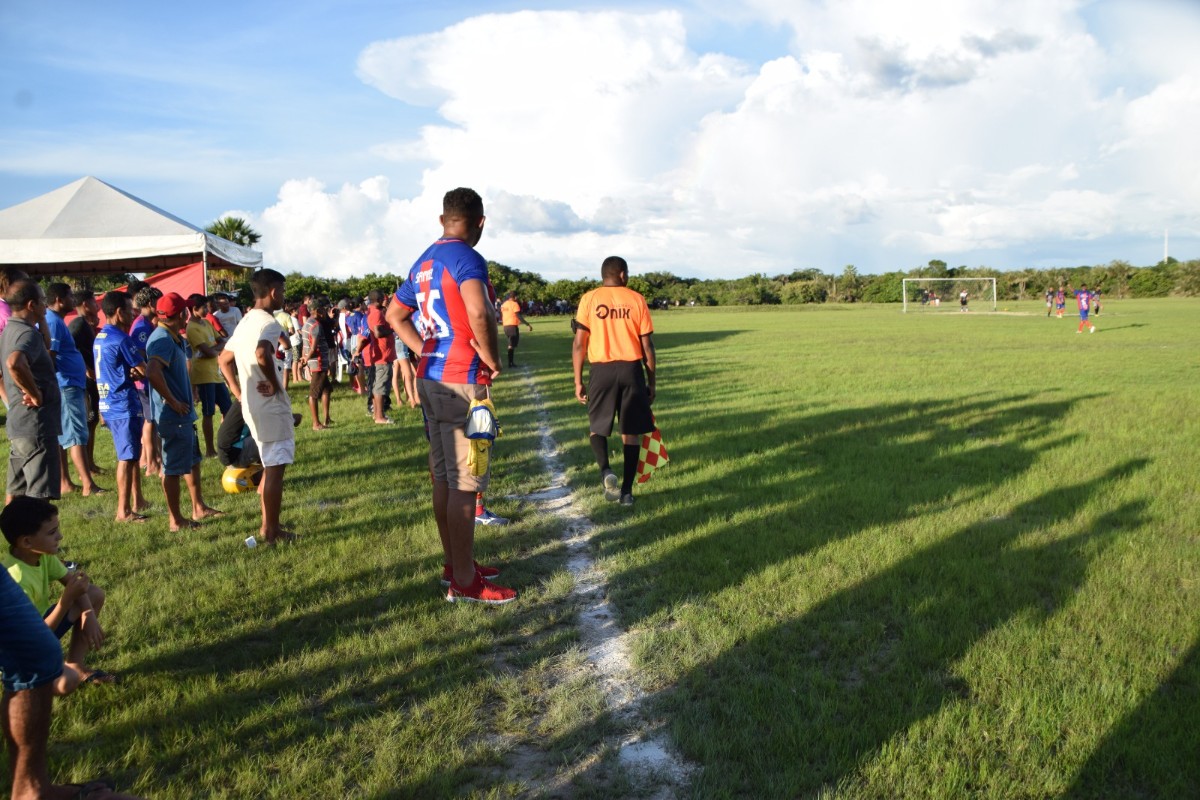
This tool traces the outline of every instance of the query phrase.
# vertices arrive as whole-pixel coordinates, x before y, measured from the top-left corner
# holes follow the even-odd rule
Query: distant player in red
[[[1063,287],[1060,285],[1057,290],[1054,297],[1055,301],[1056,315],[1058,318],[1062,318],[1064,314],[1066,294]]]
[[[1076,333],[1082,333],[1085,326],[1089,327],[1089,333],[1095,333],[1095,326],[1089,320],[1089,311],[1091,306],[1092,296],[1086,284],[1082,284],[1080,289],[1075,292],[1075,296],[1080,317],[1080,322]]]

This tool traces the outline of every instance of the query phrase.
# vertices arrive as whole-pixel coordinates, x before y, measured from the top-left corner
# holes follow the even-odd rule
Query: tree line
[[[801,269],[773,276],[755,274],[735,279],[704,279],[679,277],[665,270],[631,275],[628,284],[658,307],[843,303],[900,303],[902,298],[902,281],[906,278],[995,278],[998,302],[1040,298],[1046,290],[1060,286],[1076,288],[1084,283],[1111,299],[1200,295],[1200,259],[1185,261],[1169,258],[1151,267],[1138,267],[1120,259],[1098,266],[1002,271],[985,267],[950,267],[942,260],[933,260],[923,266],[875,275],[862,275],[850,264],[839,273],[828,273],[815,269]],[[547,314],[576,306],[582,294],[600,285],[596,279],[561,279],[549,282],[539,274],[488,261],[489,276],[501,299],[510,291]],[[344,279],[309,276],[294,271],[286,275],[288,300],[323,294],[336,301],[344,297],[363,297],[374,288],[391,294],[404,276],[378,272]],[[243,303],[251,301],[243,272],[229,270],[209,270],[214,288],[238,293]],[[127,282],[134,276],[123,275],[75,277],[73,281],[99,291]],[[919,299],[922,286],[909,285],[910,302]],[[934,288],[945,297],[958,291]]]
[[[1059,286],[1076,288],[1085,283],[1111,299],[1177,296],[1200,296],[1200,259],[1183,262],[1170,258],[1151,267],[1137,267],[1119,259],[1100,266],[1002,271],[984,267],[950,267],[942,260],[933,260],[921,267],[875,275],[862,275],[850,264],[839,273],[826,273],[816,269],[803,269],[773,276],[755,274],[735,279],[684,278],[662,271],[630,275],[629,286],[658,306],[709,306],[871,302],[876,303],[899,303],[902,299],[902,281],[906,278],[996,278],[997,300],[1010,301],[1042,297],[1045,291]],[[513,291],[524,302],[532,302],[549,312],[563,306],[574,307],[583,293],[600,285],[595,279],[561,279],[549,282],[539,274],[488,261],[489,275],[500,298]],[[287,275],[287,293],[290,300],[321,292],[332,298],[364,296],[371,289],[393,292],[402,276],[374,273],[346,279],[317,278],[293,272]],[[910,301],[917,299],[922,287],[909,285]]]

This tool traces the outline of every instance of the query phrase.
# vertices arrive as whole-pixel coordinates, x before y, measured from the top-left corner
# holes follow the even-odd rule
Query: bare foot
[[[65,483],[60,486],[60,494],[65,495],[73,493],[79,490],[80,487],[71,483]]]
[[[312,426],[312,430],[316,431],[324,430],[328,429],[328,426],[323,424],[317,423]]]
[[[199,509],[193,509],[192,519],[196,521],[208,518],[223,516],[225,512],[204,505]]]
[[[153,506],[143,498],[136,500],[133,506],[133,512],[143,512],[149,510]]]
[[[89,472],[93,475],[102,475],[106,474],[106,470],[96,465],[89,466]]]
[[[118,515],[114,518],[118,522],[141,523],[146,521],[149,518],[136,512],[131,512],[128,516]]]
[[[172,532],[178,532],[184,529],[193,530],[201,527],[199,523],[191,520],[182,520],[178,521],[172,520],[168,529]]]
[[[326,418],[323,424],[327,427],[331,427],[335,424],[334,423],[330,418]]]
[[[110,491],[109,490],[94,484],[89,488],[85,488],[83,491],[83,496],[87,497],[106,494]]]
[[[281,530],[273,536],[266,535],[262,535],[267,545],[272,546],[279,544],[288,544],[296,542],[300,537],[299,535],[289,531]]]

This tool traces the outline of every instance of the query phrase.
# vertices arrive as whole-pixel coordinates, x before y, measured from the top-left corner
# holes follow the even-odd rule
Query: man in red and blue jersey
[[[1062,318],[1064,314],[1065,302],[1066,294],[1063,287],[1060,284],[1054,296],[1056,313],[1057,318]]]
[[[1093,296],[1088,289],[1087,284],[1082,284],[1080,289],[1075,292],[1075,296],[1080,317],[1080,322],[1076,333],[1082,333],[1084,327],[1088,325],[1090,334],[1095,332],[1095,326],[1089,320],[1089,313]]]
[[[386,321],[410,349],[421,354],[416,375],[429,441],[434,513],[445,554],[442,583],[448,586],[447,600],[502,604],[516,599],[516,591],[490,582],[500,571],[474,562],[475,495],[486,490],[489,474],[473,475],[468,465],[470,442],[466,437],[467,416],[472,400],[485,399],[493,377],[500,373],[495,313],[486,260],[474,249],[482,235],[485,220],[482,198],[472,189],[459,188],[446,193],[440,218],[444,234],[417,259],[387,310]],[[417,315],[421,331],[413,324]]]

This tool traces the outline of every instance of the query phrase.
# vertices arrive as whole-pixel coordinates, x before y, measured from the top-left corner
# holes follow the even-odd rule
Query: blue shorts
[[[56,638],[60,640],[75,626],[70,617],[69,611],[68,614],[53,632]],[[43,616],[43,621],[54,611],[56,606],[52,605]]]
[[[1080,314],[1081,321],[1088,321],[1089,310],[1080,310],[1079,314]]]
[[[223,383],[196,384],[197,393],[201,402],[202,415],[206,417],[213,416],[217,407],[223,416],[227,413],[231,405],[231,399],[227,386]]]
[[[87,444],[89,440],[88,413],[88,405],[87,391],[85,387],[67,387],[61,389],[61,431],[58,440],[61,447],[66,448]]]
[[[0,628],[0,669],[3,673],[3,689],[8,692],[22,691],[43,686],[58,678],[63,673],[64,661],[61,647],[26,594],[5,570],[0,577],[0,619],[4,620]]]
[[[203,461],[194,425],[190,422],[181,422],[170,420],[160,420],[157,425],[162,445],[163,474],[167,476],[180,476],[190,474],[193,467]]]
[[[120,461],[139,461],[142,454],[142,441],[143,419],[140,415],[121,419],[104,419],[112,435],[117,458]]]

